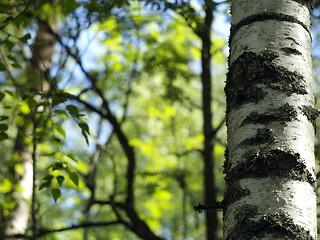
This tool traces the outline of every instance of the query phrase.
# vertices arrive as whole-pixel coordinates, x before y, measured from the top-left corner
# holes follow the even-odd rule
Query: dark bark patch
[[[283,13],[269,12],[260,12],[262,13],[255,14],[241,20],[238,24],[234,25],[231,26],[230,36],[229,43],[229,47],[232,40],[232,39],[235,34],[241,27],[252,24],[256,22],[258,22],[270,20],[274,20],[284,22],[289,22],[298,24],[301,26],[310,34],[309,27],[307,26],[302,22],[293,16],[284,14]],[[301,0],[297,2],[306,2]]]
[[[259,113],[255,111],[250,113],[243,121],[241,124],[242,126],[248,124],[267,124],[272,122],[277,121],[281,123],[284,123],[292,121],[297,120],[298,113],[294,106],[290,105],[286,103],[278,108],[271,110],[265,113]]]
[[[224,195],[223,204],[224,202],[223,207],[226,208],[231,204],[241,199],[246,196],[250,195],[250,191],[246,188],[241,188],[238,181],[233,181],[235,182],[228,182],[228,185],[227,190]]]
[[[223,166],[223,173],[226,174],[229,170],[231,166],[230,163],[229,158],[229,154],[228,147],[226,147],[224,154],[225,160]]]
[[[270,144],[275,142],[275,137],[273,133],[273,130],[269,128],[264,128],[256,130],[258,131],[256,135],[252,137],[247,139],[240,143],[242,145],[252,146],[255,145],[268,143]]]
[[[311,106],[304,105],[300,107],[300,109],[302,112],[313,125],[315,128],[315,122],[318,117],[319,117],[320,111],[317,109]]]
[[[305,164],[301,159],[300,154],[296,153],[289,149],[276,149],[278,148],[269,149],[267,148],[258,150],[252,149],[245,153],[243,157],[246,161],[240,163],[235,167],[231,169],[229,168],[227,173],[226,179],[230,181],[235,181],[240,179],[249,178],[257,178],[270,177],[281,178],[289,180],[296,180],[304,182],[308,182],[314,189],[316,192],[316,182],[313,175],[307,170]]]
[[[286,37],[285,39],[292,41],[294,44],[299,45],[300,45],[297,41],[297,40],[291,37]]]
[[[243,217],[238,223],[234,230],[230,235],[225,238],[228,240],[239,240],[260,239],[267,236],[278,239],[281,238],[281,239],[310,240],[314,240],[314,239],[307,230],[300,226],[295,224],[291,216],[286,212],[282,210],[269,214],[264,215],[258,220],[254,219],[252,215],[256,215],[257,211],[254,208],[254,206],[246,206],[238,211],[242,212]],[[247,216],[244,214],[247,213]]]
[[[286,47],[279,49],[288,55],[292,55],[290,54],[297,55],[302,55],[301,52],[294,48]]]
[[[249,204],[242,204],[237,210],[235,213],[234,218],[237,220],[238,224],[238,225],[245,221],[246,219],[254,217],[257,213],[258,212],[258,208],[256,206]]]
[[[301,4],[306,6],[309,10],[311,13],[312,8],[313,10],[314,0],[293,0]]]
[[[247,103],[256,103],[263,99],[267,95],[260,85],[263,84],[263,87],[268,87],[272,89],[281,91],[289,96],[293,94],[307,94],[304,78],[303,76],[296,72],[292,72],[282,66],[278,66],[272,61],[280,55],[274,52],[268,50],[258,53],[244,52],[231,66],[227,75],[227,79],[225,89],[227,101],[227,115],[231,108],[235,108]]]

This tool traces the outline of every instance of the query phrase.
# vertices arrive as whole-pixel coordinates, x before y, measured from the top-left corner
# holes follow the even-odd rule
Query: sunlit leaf
[[[67,118],[68,116],[67,112],[63,110],[55,110],[54,113],[63,117],[63,118]]]
[[[61,133],[61,137],[62,135],[65,140],[66,136],[66,133],[62,127],[63,126],[58,125],[57,127],[56,125],[56,130],[57,130],[60,135]]]
[[[79,182],[79,178],[77,174],[74,172],[70,172],[69,175],[69,177],[74,184],[78,187]]]
[[[4,178],[0,184],[0,192],[3,193],[7,193],[11,191],[12,189],[12,184],[10,180],[6,178],[5,179]]]
[[[22,175],[24,174],[25,170],[22,164],[20,163],[16,163],[14,167],[17,174]]]
[[[28,102],[22,101],[20,103],[19,109],[20,108],[21,113],[23,113],[25,115],[29,114],[31,111],[29,105],[26,103]]]

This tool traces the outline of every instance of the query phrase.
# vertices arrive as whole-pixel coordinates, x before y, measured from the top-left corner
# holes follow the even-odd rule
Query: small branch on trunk
[[[204,205],[199,203],[197,206],[194,206],[194,210],[198,212],[199,213],[200,213],[204,210],[211,209],[217,209],[221,210],[224,209],[224,203],[222,202],[213,202],[215,203]]]

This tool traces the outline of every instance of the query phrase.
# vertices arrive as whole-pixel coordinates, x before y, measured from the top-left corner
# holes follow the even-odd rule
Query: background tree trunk
[[[314,106],[314,100],[312,84],[312,73],[310,23],[311,1],[285,1],[238,0],[232,2],[232,27],[230,37],[229,71],[226,84],[228,141],[225,166],[226,180],[227,184],[224,200],[224,239],[316,239],[316,183],[314,171],[314,122],[318,113]]]
[[[17,235],[21,234],[22,236],[26,232],[30,215],[31,209],[34,204],[33,198],[35,183],[35,177],[36,141],[34,137],[35,124],[34,120],[37,109],[32,109],[31,113],[24,115],[24,121],[18,128],[13,152],[17,159],[13,159],[23,167],[23,174],[17,173],[14,168],[10,169],[15,186],[22,186],[22,192],[16,189],[11,193],[16,201],[16,207],[11,211],[9,216],[2,216],[1,222],[2,224],[2,228],[0,228],[0,236]],[[36,43],[34,44],[32,58],[29,65],[27,67],[27,89],[24,89],[25,93],[33,95],[35,100],[39,101],[40,97],[38,94],[49,90],[48,75],[50,69],[56,41],[54,36],[50,32],[46,25],[39,23],[36,39]],[[50,26],[52,30],[56,31],[57,29],[56,23],[51,21]],[[31,224],[35,226],[35,221]],[[6,239],[4,236],[0,239]],[[35,216],[34,211],[32,216]]]
[[[204,169],[204,200],[206,205],[210,204],[217,200],[217,195],[215,183],[214,170],[214,153],[212,136],[213,132],[212,120],[213,120],[211,107],[212,101],[212,95],[211,93],[212,89],[211,66],[211,29],[213,18],[213,10],[208,0],[205,5],[205,13],[206,13],[201,31],[199,35],[202,42],[202,56],[201,54],[202,68],[201,78],[202,86],[202,101],[203,123],[204,145],[203,151]],[[209,209],[205,211],[206,217],[206,239],[210,240],[214,240],[218,239],[218,224],[217,209]]]

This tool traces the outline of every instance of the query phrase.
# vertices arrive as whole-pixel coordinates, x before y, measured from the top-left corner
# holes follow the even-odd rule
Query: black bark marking
[[[227,146],[224,153],[225,160],[223,166],[223,173],[226,174],[229,170],[231,166],[229,159],[229,151]]]
[[[315,123],[316,119],[319,117],[320,111],[317,109],[311,106],[304,105],[300,107],[300,109],[302,112],[313,125],[315,127],[316,124]]]
[[[236,181],[229,184],[227,190],[224,195],[223,204],[224,211],[230,204],[231,204],[241,199],[246,196],[250,195],[250,191],[249,190],[245,188],[241,188],[238,181]]]
[[[284,105],[278,108],[269,111],[265,113],[259,113],[255,111],[250,113],[243,121],[241,124],[242,126],[248,124],[264,124],[264,125],[275,121],[279,121],[281,123],[285,124],[286,122],[290,122],[296,120],[297,120],[298,113],[294,106],[290,105],[286,102]]]
[[[306,6],[309,10],[311,13],[312,8],[313,10],[314,0],[293,0],[301,4]]]
[[[234,230],[230,235],[225,238],[228,240],[239,240],[260,239],[270,235],[274,238],[302,240],[315,240],[306,229],[294,223],[292,217],[286,212],[282,210],[269,214],[264,215],[258,220],[253,218],[258,211],[255,207],[247,204],[240,208],[238,215],[241,217],[238,222]]]
[[[302,55],[302,53],[296,49],[295,48],[286,47],[279,49],[288,55],[292,55],[290,54],[297,55]]]
[[[289,149],[279,149],[275,148],[271,149],[266,148],[257,150],[256,149],[252,149],[246,152],[243,157],[246,161],[239,163],[236,167],[225,169],[227,174],[226,181],[235,181],[240,179],[249,178],[255,178],[257,179],[267,177],[274,177],[281,178],[289,180],[296,180],[304,182],[308,182],[314,189],[316,192],[316,182],[314,176],[307,170],[303,160],[301,158],[300,154],[296,153]]]
[[[292,41],[294,44],[299,45],[301,44],[297,42],[296,39],[295,39],[291,37],[286,37],[285,39]]]
[[[257,130],[257,134],[256,135],[241,142],[240,145],[247,145],[251,146],[260,144],[264,144],[268,143],[269,144],[274,143],[276,142],[275,137],[273,133],[273,130],[269,128],[263,128]]]
[[[231,46],[230,44],[232,40],[232,39],[236,33],[241,27],[252,24],[259,21],[274,20],[284,22],[289,22],[293,23],[298,24],[304,28],[309,34],[311,36],[310,34],[309,27],[307,26],[302,22],[293,16],[287,15],[282,13],[268,12],[260,12],[262,13],[255,14],[241,20],[238,24],[234,25],[231,26],[230,36],[229,41],[229,46]],[[303,1],[298,1],[301,2]]]
[[[227,101],[227,116],[231,108],[235,108],[247,103],[257,103],[265,97],[266,95],[261,86],[257,86],[263,84],[267,87],[284,92],[289,96],[293,94],[307,94],[306,85],[303,76],[296,72],[292,72],[282,66],[275,65],[272,60],[279,56],[277,53],[267,50],[260,53],[244,52],[231,66],[227,75],[225,90]]]

